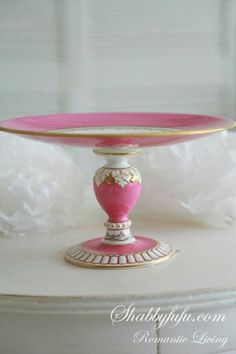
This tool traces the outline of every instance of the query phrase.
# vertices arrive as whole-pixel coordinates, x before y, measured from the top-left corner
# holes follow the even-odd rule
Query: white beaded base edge
[[[146,267],[158,263],[162,262],[170,258],[175,252],[173,248],[169,245],[163,242],[159,242],[154,248],[137,253],[124,255],[104,255],[93,253],[88,252],[82,249],[80,244],[71,247],[65,252],[64,257],[65,260],[70,263],[81,267],[110,269],[132,267]]]

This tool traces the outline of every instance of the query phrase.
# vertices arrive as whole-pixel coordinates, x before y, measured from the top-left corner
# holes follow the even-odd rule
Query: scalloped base
[[[71,247],[65,252],[64,259],[68,262],[77,266],[92,268],[104,268],[109,269],[133,267],[144,267],[159,263],[168,259],[174,254],[174,249],[166,243],[158,241],[145,237],[137,236],[134,243],[126,245],[107,245],[102,243],[103,237],[92,239]]]

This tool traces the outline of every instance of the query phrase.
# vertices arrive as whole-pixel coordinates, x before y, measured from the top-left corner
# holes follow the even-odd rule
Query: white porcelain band
[[[119,223],[105,222],[104,225],[107,229],[112,230],[122,230],[128,228],[132,225],[132,221],[131,220],[127,220],[126,222]]]
[[[113,244],[120,245],[129,244],[135,242],[135,239],[132,234],[130,230],[130,227],[132,223],[131,220],[127,220],[126,222],[118,223],[105,222],[104,225],[107,228],[103,243],[108,244],[115,245]]]

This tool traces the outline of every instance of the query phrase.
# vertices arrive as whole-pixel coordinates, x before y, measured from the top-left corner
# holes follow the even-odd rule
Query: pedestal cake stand
[[[66,251],[64,257],[66,261],[78,266],[94,268],[107,268],[142,267],[164,261],[171,257],[174,253],[174,249],[164,242],[147,237],[133,235],[130,229],[132,223],[128,218],[128,214],[135,204],[141,191],[141,175],[137,169],[129,165],[128,159],[140,153],[142,148],[147,147],[160,146],[188,141],[202,137],[234,127],[235,123],[229,118],[190,114],[158,113],[78,113],[70,114],[24,117],[0,121],[0,131],[17,134],[37,141],[93,148],[94,154],[106,158],[106,164],[95,172],[93,183],[95,195],[100,205],[108,215],[108,219],[105,223],[106,232],[104,237],[96,237],[73,246]]]

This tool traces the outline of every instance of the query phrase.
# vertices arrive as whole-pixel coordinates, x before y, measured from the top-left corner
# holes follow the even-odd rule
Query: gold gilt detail
[[[101,167],[95,174],[95,182],[98,187],[101,183],[105,183],[109,185],[116,184],[123,188],[126,184],[139,183],[141,184],[141,176],[138,170],[132,167],[122,168],[113,168]]]
[[[111,185],[109,184],[114,184],[115,182],[114,176],[113,178],[110,174],[109,176],[106,177],[104,181],[105,183]]]

